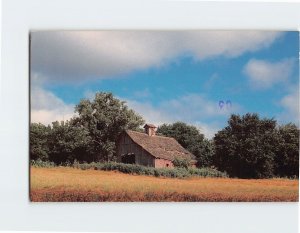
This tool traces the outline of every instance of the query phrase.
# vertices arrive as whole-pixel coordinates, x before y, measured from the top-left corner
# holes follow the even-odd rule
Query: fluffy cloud
[[[294,63],[295,62],[291,59],[285,59],[278,62],[274,62],[274,63],[268,61],[262,60],[253,59],[248,62],[244,68],[244,73],[249,77],[251,85],[256,88],[263,89],[268,88],[275,84],[285,82],[287,81],[291,74]]]
[[[31,122],[41,123],[46,124],[50,124],[55,121],[67,120],[74,116],[74,105],[65,104],[63,101],[51,93],[41,88],[36,88],[32,90],[31,95]]]
[[[192,56],[197,60],[201,60],[217,56],[234,57],[238,56],[246,52],[252,52],[269,46],[277,38],[282,34],[278,32],[240,31],[54,31],[44,32],[33,32],[31,35],[31,47],[32,71],[51,77],[51,81],[59,82],[82,81],[92,79],[101,79],[110,78],[116,75],[147,68],[161,66],[180,55],[188,54]]]
[[[41,123],[45,125],[51,124],[52,122],[57,121],[64,121],[70,119],[74,114],[71,113],[71,108],[67,109],[64,109],[63,112],[59,109],[51,110],[32,110],[31,113],[31,122],[36,123]]]
[[[122,99],[125,100],[127,105],[132,109],[142,116],[145,120],[146,122],[154,124],[157,126],[158,126],[164,123],[169,123],[173,122],[173,118],[165,112],[160,109],[154,107],[151,103],[147,102],[141,102],[134,100]]]
[[[35,84],[31,87],[31,122],[42,123],[47,125],[57,120],[58,121],[70,119],[74,114],[74,105],[64,103],[64,102],[52,93],[42,88],[41,83]],[[35,74],[31,76],[33,80],[37,79],[37,75]]]
[[[152,123],[156,125],[160,125],[164,123],[173,123],[177,121],[182,121],[197,126],[200,130],[206,137],[211,138],[213,137],[215,133],[223,127],[220,120],[217,123],[211,120],[220,117],[226,120],[231,113],[240,111],[241,107],[236,105],[229,109],[220,109],[217,103],[211,101],[200,95],[191,94],[175,99],[168,100],[160,103],[156,106],[150,103],[145,102],[141,102],[134,100],[125,100],[128,106],[143,116],[143,117],[147,122]],[[203,123],[206,122],[212,122],[210,123]]]
[[[207,124],[208,123],[200,122],[195,122],[194,124],[200,131],[200,132],[204,134],[206,138],[211,139],[213,138],[216,133],[224,127],[223,124],[221,127],[220,123],[215,122]]]
[[[299,90],[298,88],[294,88],[289,94],[285,96],[281,99],[280,104],[284,109],[285,110],[280,117],[280,121],[281,120],[285,122],[291,121],[299,125]]]

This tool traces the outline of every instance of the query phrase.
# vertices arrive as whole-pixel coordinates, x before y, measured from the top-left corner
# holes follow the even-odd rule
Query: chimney
[[[149,135],[147,136],[155,136],[156,130],[157,127],[155,125],[151,124],[145,124],[144,129],[145,129],[145,133]]]

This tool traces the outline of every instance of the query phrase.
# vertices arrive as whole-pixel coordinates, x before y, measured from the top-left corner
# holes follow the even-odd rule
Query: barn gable
[[[125,132],[120,135],[120,136],[117,143],[117,158],[118,162],[129,163],[133,163],[142,165],[155,167],[155,159],[150,153],[145,150],[139,145],[134,142],[126,132]],[[127,161],[130,160],[132,161]]]
[[[149,124],[144,125],[145,133],[129,130],[124,131],[120,136],[117,145],[117,157],[119,162],[140,164],[140,165],[156,167],[172,167],[174,166],[173,162],[175,158],[190,159],[192,167],[196,164],[195,156],[181,146],[174,138],[156,135],[156,126]]]

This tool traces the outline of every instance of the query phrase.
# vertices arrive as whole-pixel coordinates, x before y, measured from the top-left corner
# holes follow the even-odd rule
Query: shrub
[[[201,169],[195,168],[190,168],[188,169],[190,174],[195,176],[208,177],[228,177],[228,174],[226,172],[222,172],[217,170],[213,168],[199,168]]]
[[[178,178],[185,178],[193,176],[204,177],[227,177],[229,176],[225,173],[212,168],[187,168],[189,169],[177,167],[173,168],[159,168],[149,167],[133,164],[128,164],[112,162],[100,163],[93,162],[91,163],[80,163],[75,160],[73,164],[67,163],[62,164],[58,166],[62,166],[70,166],[77,169],[87,170],[90,169],[108,171],[118,171],[127,174],[131,174],[151,176],[159,177]],[[38,167],[43,167],[48,168],[57,166],[54,162],[47,162],[40,160],[31,160],[31,166]]]
[[[189,159],[177,157],[175,157],[175,160],[174,158],[173,163],[175,167],[184,168],[188,168],[190,166],[191,160]]]
[[[189,169],[177,167],[173,168],[159,168],[149,167],[133,164],[128,164],[112,162],[107,162],[105,163],[77,163],[72,167],[78,168],[83,170],[90,169],[109,171],[118,171],[126,174],[130,174],[145,175],[158,177],[181,178],[185,178],[193,176],[204,177],[227,177],[229,176],[225,173],[212,168],[200,168],[202,169],[194,168],[187,168]]]
[[[38,167],[48,168],[55,167],[55,163],[53,162],[47,161],[43,161],[40,159],[36,160],[31,160],[30,163],[31,166]]]

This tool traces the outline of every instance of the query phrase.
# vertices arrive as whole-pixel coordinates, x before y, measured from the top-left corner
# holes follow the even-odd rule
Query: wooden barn
[[[174,138],[156,135],[156,126],[149,124],[144,125],[145,133],[129,130],[125,131],[121,134],[117,143],[117,152],[118,162],[148,166],[159,168],[166,167],[174,167],[173,162],[174,158],[186,158],[191,160],[191,166],[194,166],[196,162],[193,155],[181,146]]]

